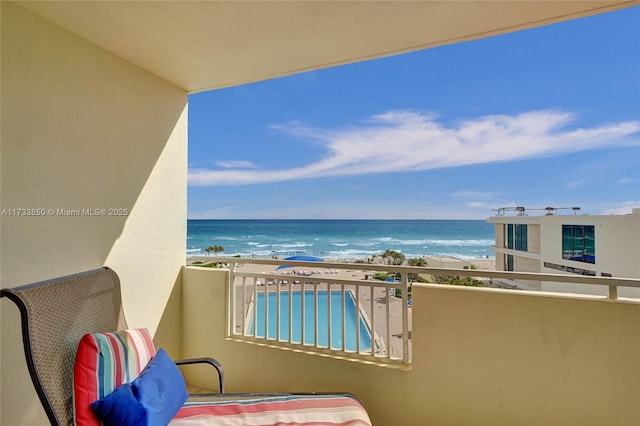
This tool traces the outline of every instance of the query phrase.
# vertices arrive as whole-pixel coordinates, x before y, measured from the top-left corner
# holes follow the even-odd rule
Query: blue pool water
[[[301,343],[302,336],[301,303],[303,298],[305,309],[304,339],[306,344],[315,345],[315,335],[314,320],[315,316],[314,291],[296,291],[292,293],[292,342]],[[342,324],[341,291],[331,291],[331,349],[342,349]],[[356,351],[356,306],[351,293],[347,292],[345,296],[345,350]],[[328,334],[328,314],[327,291],[318,291],[318,345],[322,347],[329,347]],[[281,292],[280,297],[280,338],[285,341],[289,341],[289,292]],[[277,292],[269,293],[268,302],[268,338],[277,339],[277,324],[276,320],[277,306]],[[259,293],[257,299],[257,337],[265,337],[264,310],[265,293]],[[360,321],[360,350],[371,350],[371,334],[365,322],[361,316]],[[254,329],[254,322],[252,317],[249,327],[249,333],[252,334]]]

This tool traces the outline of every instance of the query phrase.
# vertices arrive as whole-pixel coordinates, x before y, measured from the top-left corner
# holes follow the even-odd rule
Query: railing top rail
[[[346,269],[356,269],[370,271],[392,272],[422,274],[453,275],[492,278],[498,278],[556,282],[612,286],[617,287],[622,286],[640,288],[640,279],[617,277],[604,277],[525,272],[514,272],[477,269],[468,269],[406,266],[356,263],[322,262],[296,261],[272,259],[229,258],[221,257],[199,257],[198,260],[225,263],[235,266],[235,264],[252,264],[297,266],[315,268]]]
[[[403,288],[403,283],[398,281],[391,282],[383,281],[372,281],[344,278],[332,278],[325,276],[306,276],[284,275],[269,273],[243,272],[234,271],[234,277],[240,277],[263,278],[278,280],[298,280],[304,282],[321,282],[327,284],[341,284],[357,286],[379,286],[384,285],[389,288]]]

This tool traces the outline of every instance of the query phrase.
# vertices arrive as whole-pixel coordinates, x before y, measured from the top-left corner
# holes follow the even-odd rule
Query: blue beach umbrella
[[[323,262],[323,259],[318,257],[310,256],[301,255],[297,256],[292,256],[282,259],[285,260],[301,261],[314,262]],[[293,267],[289,265],[281,265],[276,268],[276,270],[278,270]]]

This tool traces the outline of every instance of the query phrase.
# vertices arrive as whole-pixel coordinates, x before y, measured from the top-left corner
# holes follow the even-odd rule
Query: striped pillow
[[[121,384],[130,382],[137,377],[156,353],[150,334],[146,329],[129,330],[96,334],[86,334],[79,343],[74,368],[74,378],[73,401],[75,413],[74,417],[76,426],[100,426],[100,422],[91,409],[90,404],[114,391]]]

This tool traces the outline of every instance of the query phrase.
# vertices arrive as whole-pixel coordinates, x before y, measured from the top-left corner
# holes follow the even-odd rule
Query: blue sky
[[[508,206],[547,207],[581,206],[583,213],[596,214],[630,213],[632,207],[640,207],[640,7],[480,40],[420,51],[190,96],[188,218],[236,219],[300,218],[323,219],[359,218],[368,219],[484,219],[492,215],[492,209]]]

